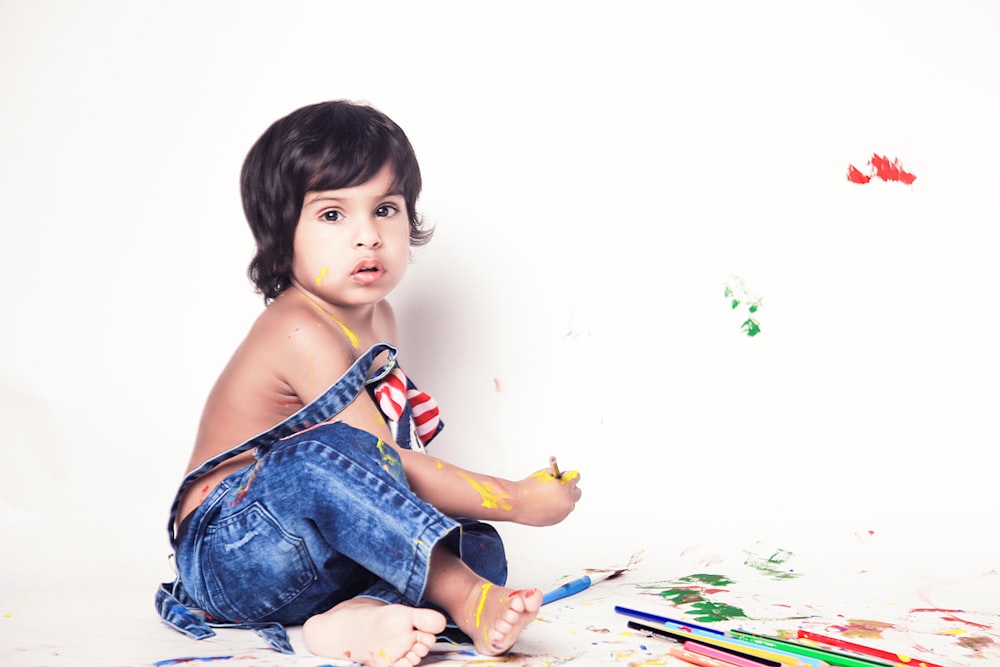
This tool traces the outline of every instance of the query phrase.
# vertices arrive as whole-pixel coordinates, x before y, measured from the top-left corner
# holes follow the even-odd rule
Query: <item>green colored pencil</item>
[[[839,667],[891,667],[896,663],[890,663],[879,660],[875,660],[847,655],[843,653],[805,646],[798,643],[777,638],[766,637],[738,630],[729,630],[730,634],[739,639],[765,647],[818,659]]]

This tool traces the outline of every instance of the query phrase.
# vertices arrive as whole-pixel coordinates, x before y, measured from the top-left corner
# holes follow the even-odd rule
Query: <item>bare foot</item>
[[[510,649],[530,622],[536,617],[542,602],[542,594],[538,589],[512,590],[488,583],[484,583],[473,588],[467,600],[465,617],[458,624],[473,640],[476,649],[479,653],[487,655],[499,655]]]
[[[341,603],[324,613],[309,618],[303,626],[302,637],[308,650],[317,655],[330,658],[343,659],[379,667],[411,667],[418,664],[436,643],[436,635],[445,629],[446,619],[442,614],[434,610],[387,604],[371,598],[357,598]]]

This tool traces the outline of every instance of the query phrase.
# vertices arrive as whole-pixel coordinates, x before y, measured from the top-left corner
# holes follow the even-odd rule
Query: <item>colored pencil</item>
[[[671,648],[667,651],[671,656],[700,667],[734,667],[734,663],[715,658],[692,650],[687,650],[676,646]],[[760,667],[761,663],[756,663],[753,667]]]
[[[718,649],[714,647],[690,641],[684,643],[684,648],[690,651],[702,654],[723,661],[729,665],[737,667],[761,667],[764,663],[753,659],[734,655]]]
[[[721,636],[725,636],[725,632],[712,628],[684,621],[674,619],[628,608],[620,606],[614,606],[614,612],[624,615],[665,624],[671,624],[682,628],[689,628]]]
[[[827,667],[827,663],[820,660],[794,655],[780,650],[770,649],[727,637],[708,634],[693,630],[681,630],[675,627],[659,624],[650,625],[650,621],[643,623],[629,620],[628,627],[662,635],[682,644],[687,641],[710,645],[721,650],[774,667]]]
[[[765,647],[781,649],[790,652],[820,659],[832,665],[840,667],[895,667],[896,662],[889,663],[879,660],[852,656],[834,649],[830,649],[808,646],[795,642],[773,637],[768,637],[739,630],[732,630],[731,634],[736,637]]]
[[[856,652],[861,654],[884,659],[897,664],[904,664],[910,667],[943,667],[938,664],[907,656],[843,640],[838,638],[828,637],[800,629],[796,635],[800,638]]]

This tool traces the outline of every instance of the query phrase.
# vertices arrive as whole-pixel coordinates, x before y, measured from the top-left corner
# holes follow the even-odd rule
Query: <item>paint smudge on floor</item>
[[[895,159],[890,162],[889,157],[873,154],[871,159],[867,163],[869,168],[866,174],[852,165],[848,165],[847,176],[848,181],[858,184],[867,184],[875,177],[887,182],[892,181],[910,185],[916,180],[916,176],[904,170],[899,160]]]
[[[20,609],[26,603],[28,596],[27,592],[23,592],[20,602],[12,609],[1,616],[4,618],[12,618],[14,613]]]
[[[978,653],[996,647],[997,643],[992,638],[985,636],[969,636],[959,638],[958,645],[965,649],[968,649]]]
[[[791,579],[802,576],[791,569],[784,567],[786,562],[795,554],[778,548],[773,554],[766,558],[755,555],[748,551],[748,556],[744,564],[757,570],[768,577],[779,580],[784,579]]]
[[[891,623],[879,621],[862,619],[848,619],[845,625],[836,625],[828,626],[826,630],[832,630],[837,631],[844,637],[867,639],[884,639],[883,633],[888,630],[896,630],[895,626]]]

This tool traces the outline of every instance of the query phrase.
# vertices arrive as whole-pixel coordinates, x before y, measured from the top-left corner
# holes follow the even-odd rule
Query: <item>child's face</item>
[[[334,190],[306,193],[294,237],[293,274],[300,286],[328,304],[340,306],[355,306],[375,303],[383,298],[401,281],[409,262],[409,219],[403,194],[393,189],[393,171],[387,164],[368,181],[357,186]]]

